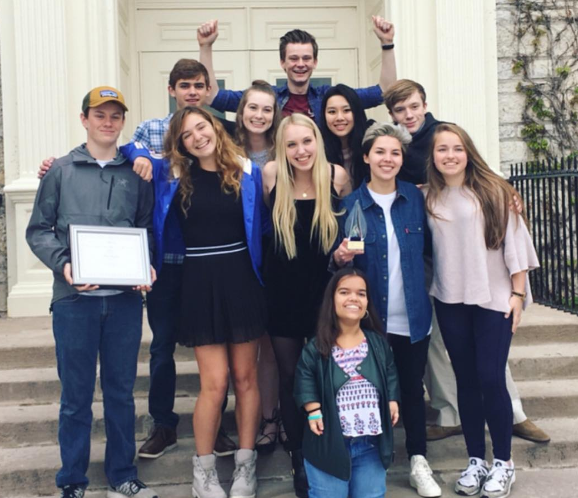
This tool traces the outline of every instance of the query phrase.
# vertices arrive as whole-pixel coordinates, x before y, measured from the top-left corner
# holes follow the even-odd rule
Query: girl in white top
[[[506,386],[505,372],[511,339],[519,324],[523,307],[531,302],[526,271],[538,267],[538,260],[523,216],[512,212],[509,207],[514,191],[508,183],[491,170],[481,157],[467,133],[455,124],[440,124],[432,138],[432,151],[428,160],[428,184],[426,199],[429,225],[433,236],[434,278],[430,292],[434,299],[439,324],[457,379],[459,409],[469,457],[468,466],[456,483],[455,489],[458,494],[495,498],[507,497],[515,480],[514,464],[511,458],[511,442],[513,418],[511,403]],[[495,461],[490,469],[485,459],[485,423],[489,426]]]

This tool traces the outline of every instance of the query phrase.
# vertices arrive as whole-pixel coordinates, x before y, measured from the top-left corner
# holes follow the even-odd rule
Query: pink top
[[[488,250],[485,243],[483,214],[480,205],[472,191],[466,187],[445,187],[433,209],[440,218],[428,217],[428,224],[432,233],[434,273],[430,294],[442,302],[450,304],[463,303],[506,313],[510,311],[509,302],[512,290],[511,275],[539,267],[539,262],[529,232],[522,218],[511,212],[503,245],[499,250]],[[527,297],[523,306],[531,305],[532,299],[528,280],[526,277],[526,289]]]

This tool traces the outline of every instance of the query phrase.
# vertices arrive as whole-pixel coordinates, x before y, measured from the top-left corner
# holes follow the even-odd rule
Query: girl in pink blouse
[[[514,464],[511,458],[511,443],[513,416],[510,398],[506,386],[505,372],[512,335],[518,327],[523,308],[532,301],[526,272],[539,266],[523,214],[513,213],[509,207],[514,191],[508,183],[491,170],[480,155],[468,134],[455,124],[440,124],[432,138],[432,148],[428,163],[428,187],[426,195],[426,205],[433,241],[434,277],[430,293],[434,298],[440,329],[456,375],[458,392],[458,404],[469,457],[467,468],[456,482],[455,491],[462,495],[480,494],[481,498],[500,498],[508,496],[515,479]],[[490,427],[494,458],[491,468],[485,460],[485,423]]]

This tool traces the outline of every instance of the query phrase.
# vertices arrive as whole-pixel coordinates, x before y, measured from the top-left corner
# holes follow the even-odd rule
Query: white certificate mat
[[[71,225],[70,230],[71,253],[73,282],[75,285],[90,284],[120,287],[142,285],[151,285],[150,265],[148,247],[147,230],[142,228],[107,227]]]

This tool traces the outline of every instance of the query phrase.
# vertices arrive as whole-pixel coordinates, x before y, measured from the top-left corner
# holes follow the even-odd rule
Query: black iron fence
[[[531,231],[540,262],[542,267],[529,273],[534,301],[575,314],[578,314],[578,171],[578,158],[511,164],[509,181],[518,191],[524,200]]]

